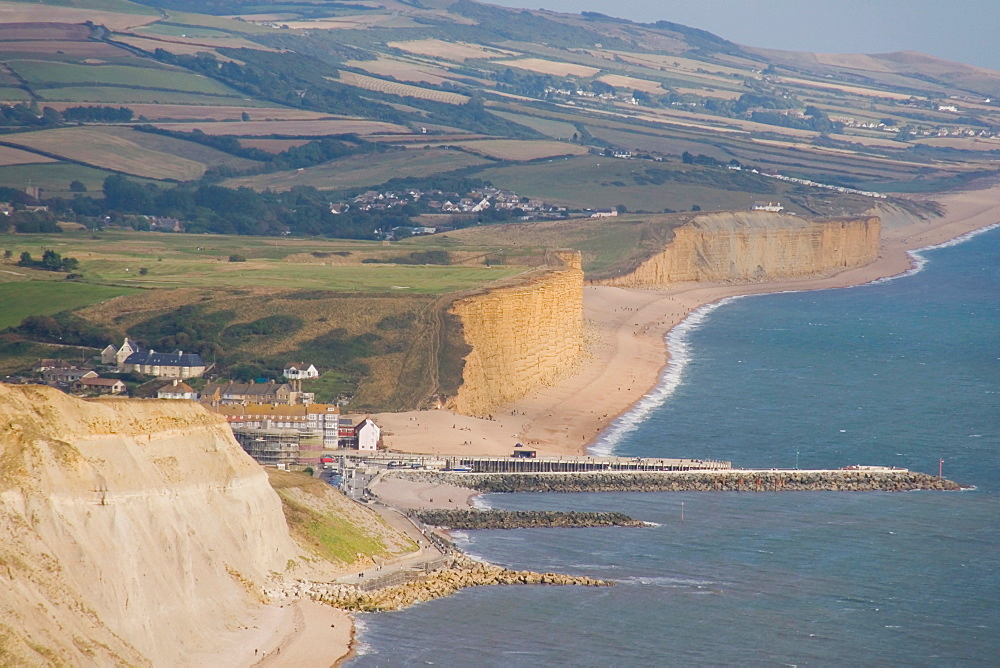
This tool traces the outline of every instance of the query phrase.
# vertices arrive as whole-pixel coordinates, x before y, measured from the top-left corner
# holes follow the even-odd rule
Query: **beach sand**
[[[188,657],[183,661],[184,665],[241,666],[265,666],[277,668],[283,666],[332,666],[349,655],[353,636],[353,620],[348,612],[309,600],[300,600],[277,605],[262,606],[245,627],[232,631],[220,641],[217,650]]]
[[[474,454],[508,456],[517,441],[544,454],[584,454],[589,443],[618,416],[625,413],[655,386],[669,359],[664,335],[697,308],[732,296],[775,292],[843,288],[906,272],[914,263],[907,251],[939,244],[1000,221],[1000,184],[991,188],[927,196],[944,206],[944,216],[921,219],[895,211],[880,212],[883,221],[879,257],[869,265],[835,271],[824,275],[791,280],[745,284],[682,283],[656,291],[594,286],[584,287],[584,315],[588,351],[585,361],[561,382],[494,412],[493,420],[457,415],[445,410],[376,415],[375,420],[384,427],[387,448],[403,452],[434,454]]]

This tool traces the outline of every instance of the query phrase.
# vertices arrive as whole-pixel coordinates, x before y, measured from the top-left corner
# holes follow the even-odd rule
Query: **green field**
[[[317,258],[314,262],[286,261],[286,257],[314,251],[328,253],[349,248],[349,253],[364,252],[387,256],[402,255],[413,250],[412,246],[389,252],[379,242],[331,242],[214,235],[114,232],[105,231],[95,235],[89,232],[69,232],[58,235],[0,235],[0,242],[13,250],[15,258],[25,249],[38,258],[46,247],[80,260],[79,271],[89,282],[150,288],[210,287],[215,288],[252,288],[261,287],[348,292],[408,294],[438,294],[471,288],[520,273],[523,267],[362,264],[330,265]],[[248,258],[247,262],[229,262],[227,257],[235,252]],[[139,273],[142,267],[148,271],[144,276]]]
[[[33,88],[56,84],[84,85],[89,84],[98,85],[105,84],[174,90],[183,92],[219,95],[239,95],[239,93],[211,79],[184,71],[120,65],[82,65],[48,61],[26,60],[7,61],[10,67],[28,81]]]
[[[30,99],[30,94],[26,91],[22,89],[13,87],[0,87],[0,102],[11,101],[25,101]]]
[[[81,181],[92,195],[100,196],[104,180],[111,172],[87,166],[61,162],[54,163],[0,166],[0,186],[24,189],[28,184],[42,187],[44,197],[57,196],[73,197],[73,193],[68,188],[73,179]],[[152,182],[142,179],[137,179],[143,182]]]
[[[155,23],[134,30],[133,32],[138,35],[147,34],[183,37],[193,38],[200,37],[226,37],[232,34],[221,30],[209,28],[187,25],[175,25],[163,23]]]
[[[49,315],[63,311],[105,301],[115,297],[136,292],[136,290],[123,287],[96,285],[63,281],[10,281],[0,283],[0,329],[16,325],[29,315]],[[7,270],[17,271],[17,266],[9,265]]]
[[[160,14],[155,8],[124,0],[30,0],[35,4],[39,4],[74,8],[79,7],[119,13],[152,16]]]
[[[500,167],[483,170],[476,175],[499,187],[512,189],[521,194],[540,197],[550,202],[573,206],[593,208],[614,208],[621,203],[631,211],[639,210],[657,212],[669,209],[676,211],[690,210],[696,204],[706,210],[745,209],[752,203],[754,196],[746,192],[737,192],[723,188],[706,187],[693,183],[673,183],[638,185],[634,179],[648,168],[671,170],[681,168],[675,163],[654,163],[595,156],[581,156],[515,167]],[[782,182],[767,183],[775,189],[771,196],[779,195],[789,189]]]
[[[531,128],[549,137],[556,139],[570,139],[577,131],[576,127],[571,123],[522,114],[491,110],[490,113],[505,119]]]
[[[356,155],[298,171],[282,172],[230,179],[222,184],[229,187],[250,187],[256,189],[288,190],[297,186],[311,186],[324,190],[334,190],[381,184],[392,178],[410,176],[424,176],[488,163],[485,159],[462,152],[443,149],[410,149],[403,151],[394,151],[378,154]]]

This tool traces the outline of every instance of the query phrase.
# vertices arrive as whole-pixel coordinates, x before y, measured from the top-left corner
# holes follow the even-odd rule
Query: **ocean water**
[[[465,532],[457,540],[470,553],[515,568],[572,573],[616,580],[614,588],[483,587],[396,613],[360,616],[360,655],[351,666],[552,666],[787,665],[931,666],[1000,664],[1000,228],[957,244],[921,252],[921,270],[896,279],[851,289],[742,298],[709,308],[673,333],[677,360],[649,399],[605,433],[595,447],[624,455],[728,459],[738,466],[822,468],[858,464],[885,464],[935,473],[942,458],[946,476],[976,489],[950,493],[734,493],[490,495],[484,501],[498,508],[621,511],[657,525],[643,529],[567,529]]]

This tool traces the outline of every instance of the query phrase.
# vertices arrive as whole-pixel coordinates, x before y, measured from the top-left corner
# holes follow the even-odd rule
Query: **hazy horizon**
[[[708,31],[734,42],[748,46],[788,50],[834,53],[883,53],[906,50],[917,51],[948,60],[1000,70],[1000,43],[994,34],[1000,23],[1000,3],[995,0],[965,0],[949,3],[924,0],[777,0],[677,0],[667,3],[659,0],[486,0],[498,5],[574,13],[592,11],[640,22],[669,21]]]

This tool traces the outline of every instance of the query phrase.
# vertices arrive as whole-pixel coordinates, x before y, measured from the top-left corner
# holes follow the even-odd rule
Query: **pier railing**
[[[460,467],[479,473],[560,472],[574,473],[583,472],[640,471],[681,471],[726,470],[732,469],[731,462],[714,460],[608,457],[570,456],[554,457],[460,457],[452,459],[451,468]]]

